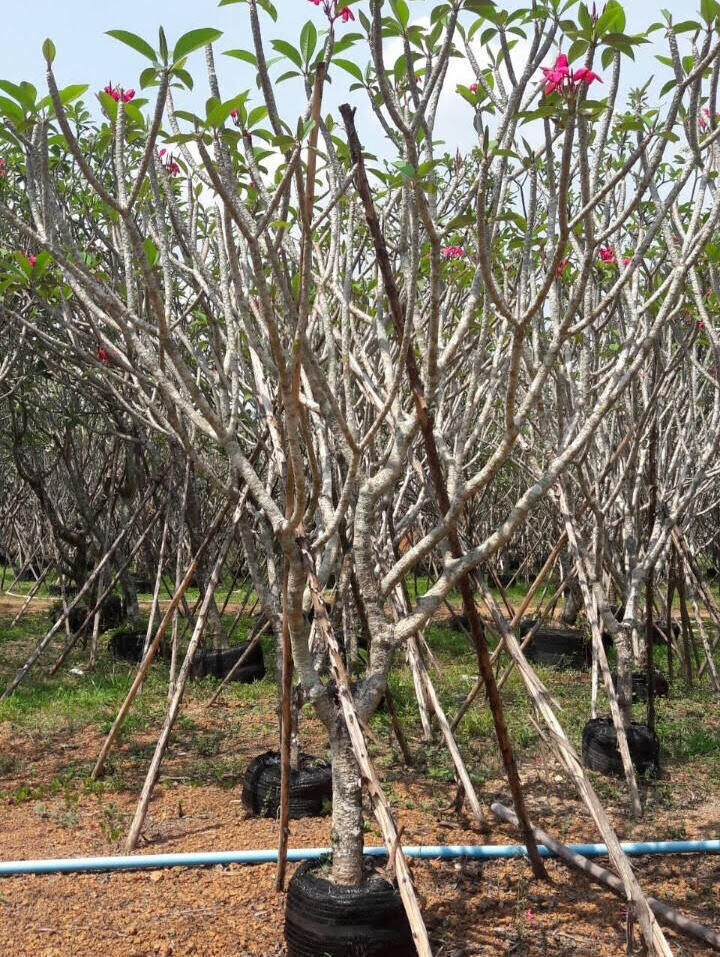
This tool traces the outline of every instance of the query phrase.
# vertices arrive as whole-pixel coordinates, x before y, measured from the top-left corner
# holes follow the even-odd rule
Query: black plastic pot
[[[246,641],[232,647],[218,650],[208,649],[196,654],[189,674],[194,678],[200,678],[211,675],[219,679],[226,677],[248,648],[249,642]],[[230,680],[243,683],[250,683],[263,678],[265,674],[265,666],[261,645],[258,643],[242,665],[235,671]]]
[[[605,774],[620,775],[624,774],[621,756],[617,744],[617,734],[611,717],[601,717],[590,720],[584,727],[582,737],[582,753],[584,766]],[[633,722],[627,730],[627,736],[631,759],[636,770],[640,775],[657,776],[659,769],[659,738],[647,725]]]
[[[581,670],[588,667],[592,659],[591,645],[582,630],[556,626],[541,625],[526,650],[527,659],[536,663],[562,668]],[[531,619],[525,619],[520,623],[519,632],[521,637],[527,634],[536,622]]]
[[[317,817],[328,812],[332,799],[332,779],[330,762],[301,753],[298,770],[291,772],[289,795],[289,812],[291,818]],[[279,752],[268,751],[255,758],[248,767],[243,780],[242,799],[244,806],[253,814],[265,817],[276,817],[279,809],[281,770]]]
[[[114,634],[108,642],[108,648],[114,656],[135,662],[141,661],[145,638],[145,634],[137,631],[125,631]]]
[[[101,632],[116,627],[124,620],[124,605],[122,600],[119,595],[111,594],[102,602],[100,624]]]
[[[75,632],[79,629],[86,617],[89,609],[84,605],[80,604],[72,609],[69,614],[69,622],[71,631]],[[53,625],[63,613],[62,601],[53,603],[48,612],[48,619]]]
[[[317,872],[320,866],[318,861],[306,861],[298,867],[289,884],[285,917],[285,935],[288,957],[413,957],[416,953],[411,932],[399,893],[392,885],[370,870],[362,884],[349,886],[336,885]]]
[[[665,635],[666,621],[653,623],[653,643],[656,645],[666,645],[667,643]],[[672,622],[671,625],[672,632],[675,639],[679,638],[680,634],[680,625],[676,622]]]
[[[632,700],[638,702],[647,701],[648,695],[648,679],[647,672],[632,672]],[[654,692],[656,697],[667,697],[669,690],[668,682],[664,675],[655,671],[653,676],[654,684]],[[617,689],[617,673],[613,671],[612,676],[613,684]]]
[[[460,633],[470,633],[470,626],[468,616],[464,614],[453,614],[448,620],[448,626],[453,630]]]

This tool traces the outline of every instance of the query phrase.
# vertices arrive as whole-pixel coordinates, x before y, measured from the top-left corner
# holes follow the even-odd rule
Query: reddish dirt
[[[0,952],[30,957],[145,957],[151,955],[266,957],[284,954],[282,935],[284,896],[274,891],[274,865],[222,867],[114,874],[15,877],[0,880]],[[415,862],[412,869],[437,957],[476,955],[619,955],[625,952],[625,924],[623,903],[553,862],[548,865],[552,884],[533,883],[527,864],[518,860],[481,863],[465,862]],[[80,787],[41,794],[39,799],[12,796],[14,787],[48,785],[71,764],[84,767],[98,751],[102,735],[85,730],[44,741],[14,736],[10,728],[0,725],[1,752],[14,754],[24,774],[4,776],[0,833],[0,856],[4,859],[112,854],[122,852],[122,837],[134,808],[146,761],[132,760],[124,743],[113,761],[122,771],[127,790],[87,793]],[[182,780],[188,756],[177,747],[171,751],[152,800],[140,853],[271,847],[278,845],[276,821],[246,818],[237,785],[227,791],[218,786],[190,786]],[[487,836],[450,811],[452,788],[413,772],[384,776],[405,843],[516,843],[512,830],[494,821]],[[637,859],[636,869],[645,889],[707,924],[720,924],[720,858]],[[570,841],[596,840],[593,827],[555,768],[526,769],[524,775],[532,816],[550,831]],[[685,782],[683,827],[689,838],[717,834],[718,807],[695,777]],[[622,838],[668,835],[677,824],[677,814],[651,805],[644,821],[632,825],[625,821],[623,805],[609,807]],[[292,822],[291,847],[328,845],[328,819]],[[223,753],[245,761],[274,742],[269,734],[223,743]],[[198,707],[189,709],[194,721],[208,730],[222,726],[233,705],[223,704],[210,715]],[[705,946],[667,932],[676,955],[706,953]],[[481,796],[486,804],[506,793],[502,780],[488,781]],[[308,721],[305,741],[319,751],[319,730]],[[374,824],[367,833],[367,844],[380,843]],[[151,745],[152,734],[139,740]]]
[[[276,957],[283,954],[284,895],[274,891],[274,865],[224,867],[107,874],[30,876],[0,879],[0,953],[23,957],[185,957]],[[411,866],[436,957],[618,956],[627,952],[624,902],[554,862],[548,862],[551,884],[535,883],[525,861],[415,862]],[[111,759],[116,784],[98,793],[83,785],[103,740],[93,727],[42,736],[0,724],[0,755],[11,759],[0,783],[0,860],[122,854],[122,842],[135,805],[158,729],[127,736]],[[172,744],[152,799],[139,853],[276,847],[279,839],[276,821],[247,818],[240,800],[240,771],[201,786],[191,784],[193,762],[199,759],[184,735],[178,734]],[[420,771],[403,771],[385,740],[372,745],[405,844],[518,843],[514,830],[492,819],[486,833],[452,810],[454,786]],[[710,779],[699,763],[669,770],[669,789],[649,787],[644,820],[629,822],[620,785],[604,802],[621,839],[717,837],[720,830],[720,781]],[[643,889],[703,923],[720,930],[720,856],[633,859]],[[524,762],[522,772],[531,816],[541,826],[567,843],[598,840],[595,829],[571,787],[546,754]],[[191,700],[183,713],[195,723],[195,734],[221,732],[242,717],[242,734],[221,738],[218,758],[240,770],[257,754],[275,745],[271,708],[253,706],[240,713],[241,704],[222,699],[210,712]],[[329,843],[329,820],[315,819],[291,823],[290,847],[324,846]],[[677,957],[709,953],[707,945],[666,931]],[[323,754],[324,731],[311,718],[302,724],[304,748]],[[495,799],[509,803],[503,779],[486,780],[479,795],[485,808]],[[377,828],[368,812],[367,845],[380,844]],[[410,745],[419,753],[423,744],[416,738]]]

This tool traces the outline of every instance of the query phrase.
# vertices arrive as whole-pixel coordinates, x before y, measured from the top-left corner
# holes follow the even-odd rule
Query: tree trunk
[[[571,626],[575,625],[579,614],[583,607],[583,599],[581,590],[577,579],[573,578],[568,584],[565,590],[564,597],[564,607],[561,617],[561,621],[564,625]]]
[[[342,717],[338,716],[335,726],[331,729],[330,738],[332,761],[333,798],[332,821],[332,877],[335,883],[345,885],[357,885],[362,879],[363,825],[361,776]]]

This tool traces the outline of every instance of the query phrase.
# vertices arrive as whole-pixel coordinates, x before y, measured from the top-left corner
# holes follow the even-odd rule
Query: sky
[[[109,29],[124,29],[140,34],[156,48],[158,26],[162,23],[171,46],[181,34],[193,28],[212,26],[224,32],[215,46],[222,98],[227,99],[248,88],[255,90],[255,79],[250,65],[222,55],[223,50],[252,47],[246,7],[241,2],[219,8],[214,0],[35,0],[13,6],[13,15],[4,18],[0,46],[0,78],[13,81],[28,80],[45,92],[44,65],[40,47],[46,36],[52,38],[58,51],[54,66],[59,85],[90,83],[86,99],[109,82],[126,87],[138,87],[139,72],[149,63],[140,54],[104,34]],[[472,70],[461,60],[454,60],[437,128],[437,136],[446,142],[451,152],[474,143],[471,108],[454,91],[457,83],[472,83]],[[321,30],[325,23],[322,9],[307,0],[274,0],[279,15],[277,24],[262,14],[267,46],[273,37],[296,43],[303,23],[311,18]],[[650,75],[666,71],[654,59],[655,53],[667,53],[661,30],[653,34],[655,42],[639,49],[635,65],[625,60],[623,89],[643,84]],[[358,127],[370,149],[378,145],[369,129],[374,123],[362,92],[351,93],[337,80],[324,103],[328,112],[346,99],[358,107]],[[626,0],[627,32],[637,32],[659,17],[659,5],[642,0]],[[204,76],[202,51],[193,54],[189,65],[196,82],[194,93],[183,99],[182,107],[201,113],[208,94]],[[303,107],[302,91],[298,82],[292,80],[277,87],[281,109],[288,118]],[[664,0],[662,5],[678,20],[696,16],[700,0]],[[408,0],[413,21],[428,23],[429,12],[435,4],[427,0]],[[529,0],[508,0],[497,4],[509,10],[529,4]],[[357,46],[351,53],[364,68],[365,54],[359,55]],[[367,0],[360,0],[352,9],[368,9]],[[353,26],[338,24],[338,35]]]

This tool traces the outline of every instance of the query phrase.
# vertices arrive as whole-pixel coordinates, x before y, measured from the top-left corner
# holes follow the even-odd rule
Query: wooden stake
[[[188,568],[182,581],[165,613],[156,633],[139,668],[131,687],[106,738],[91,775],[92,780],[96,780],[102,771],[107,756],[149,668],[151,663],[173,615],[197,569],[198,563],[217,533],[232,503],[229,499],[223,504]]]

